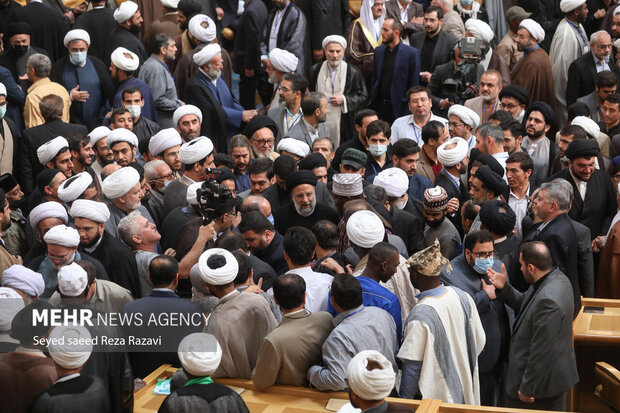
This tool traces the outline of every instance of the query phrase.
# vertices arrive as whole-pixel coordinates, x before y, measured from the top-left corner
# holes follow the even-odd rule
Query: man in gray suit
[[[290,128],[288,132],[287,137],[296,139],[304,142],[310,147],[312,147],[313,142],[320,137],[326,136],[325,123],[327,116],[327,98],[323,93],[317,92],[310,92],[303,96],[301,103],[301,108],[303,115],[300,121]]]
[[[577,99],[577,102],[584,103],[590,111],[590,117],[596,122],[602,122],[603,120],[601,107],[605,98],[612,93],[616,93],[618,81],[616,73],[609,71],[600,71],[595,78],[595,90],[588,94]]]
[[[302,97],[305,93],[308,87],[308,82],[303,75],[295,73],[291,74],[286,74],[280,85],[279,98],[284,104],[271,107],[268,112],[268,117],[272,119],[276,124],[278,128],[276,140],[276,145],[283,137],[288,136],[289,132],[296,124],[300,122],[303,115],[301,104]]]
[[[513,325],[505,390],[506,394],[505,406],[509,407],[544,410],[564,411],[566,407],[566,399],[567,393],[579,379],[577,371],[575,355],[572,345],[573,293],[570,281],[559,269],[552,267],[551,255],[544,243],[535,241],[525,243],[521,246],[519,260],[524,277],[531,286],[525,293],[520,293],[507,283],[507,275],[503,264],[501,274],[489,268],[487,273],[490,281],[495,287],[498,298],[513,308],[518,314]]]

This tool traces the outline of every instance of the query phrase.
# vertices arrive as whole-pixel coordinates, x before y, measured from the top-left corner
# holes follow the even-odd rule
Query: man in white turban
[[[24,300],[28,305],[44,293],[45,285],[42,275],[20,264],[16,264],[6,269],[2,275],[2,287],[6,287],[14,289]]]
[[[266,59],[263,59],[263,63],[268,76],[268,83],[273,85],[273,90],[266,88],[270,92],[261,91],[259,88],[259,93],[261,93],[261,99],[270,103],[270,107],[280,106],[282,103],[279,98],[280,90],[280,86],[285,74],[295,73],[298,65],[298,58],[293,54],[286,50],[274,48]]]
[[[347,36],[347,42],[348,46],[345,52],[347,63],[355,66],[362,72],[367,91],[370,90],[373,66],[374,54],[374,49],[382,43],[381,29],[385,15],[384,2],[375,0],[363,0],[360,11],[360,17],[353,22]]]
[[[153,136],[150,139],[148,147],[150,154],[151,160],[157,159],[164,160],[172,170],[177,173],[181,171],[182,165],[179,155],[180,148],[183,142],[181,137],[177,130],[173,128],[166,128],[168,129],[163,129]]]
[[[462,232],[462,227],[460,211],[462,204],[468,200],[469,196],[467,187],[464,183],[465,175],[468,163],[468,148],[467,143],[463,138],[455,137],[449,140],[440,146],[437,151],[438,161],[442,164],[443,168],[436,178],[435,185],[443,188],[447,193],[449,200],[447,206],[447,217],[459,232]]]
[[[349,386],[349,399],[352,406],[365,411],[377,408],[380,409],[388,404],[384,399],[388,397],[394,388],[395,384],[396,375],[389,360],[379,352],[374,350],[366,350],[360,352],[352,358],[347,367],[347,379]]]
[[[389,168],[382,171],[375,177],[373,184],[385,188],[390,203],[395,207],[399,209],[403,209],[408,200],[409,179],[406,173],[400,168],[392,167],[394,168]]]
[[[480,116],[473,110],[460,104],[456,104],[451,106],[448,111],[449,129],[450,138],[460,137],[466,141],[467,145],[468,154],[475,145],[475,138],[473,131],[480,125]]]
[[[43,237],[48,230],[57,225],[68,223],[68,216],[67,211],[63,205],[58,202],[51,201],[42,203],[33,208],[29,215],[28,220],[32,229],[38,237],[38,241],[43,242]]]
[[[57,169],[64,173],[67,178],[72,176],[73,163],[71,159],[71,155],[68,142],[64,137],[59,136],[41,145],[37,150],[37,156],[42,166],[52,169]]]
[[[284,138],[278,143],[277,150],[281,155],[287,155],[293,157],[297,161],[302,159],[309,155],[310,151],[310,147],[304,142],[300,140],[292,138]]]
[[[95,159],[91,166],[97,177],[100,184],[101,182],[101,170],[107,165],[114,162],[114,158],[111,150],[107,146],[107,136],[111,131],[107,126],[98,126],[87,135],[90,139],[95,155]]]
[[[70,204],[77,199],[97,199],[99,195],[91,174],[85,171],[75,175],[63,182],[58,189],[58,197],[64,202]]]
[[[186,104],[176,109],[173,115],[173,125],[179,133],[184,143],[201,136],[200,135],[202,119],[203,119],[202,113],[198,107],[190,104]]]
[[[148,56],[145,48],[138,36],[142,28],[143,19],[137,6],[139,5],[130,0],[122,3],[114,12],[114,19],[118,25],[110,35],[108,51],[113,51],[118,47],[124,47],[136,55],[139,60],[138,67],[145,62]]]
[[[25,307],[25,303],[20,294],[12,288],[6,287],[0,287],[0,342],[4,347],[9,343],[17,343],[9,337],[7,333],[11,330],[11,323],[16,314]],[[11,349],[16,348],[13,345]]]
[[[138,146],[138,139],[136,135],[128,129],[122,128],[115,128],[107,135],[107,145],[112,151],[115,162],[123,167],[127,166],[129,163],[134,162]]]

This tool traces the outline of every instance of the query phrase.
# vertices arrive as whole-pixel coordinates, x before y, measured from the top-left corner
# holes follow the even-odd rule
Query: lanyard
[[[335,91],[335,76],[338,71],[340,67],[340,65],[336,70],[332,71],[330,68],[328,63],[328,71],[330,79],[331,87],[332,91],[332,95],[334,95]]]
[[[581,31],[579,27],[575,26],[570,20],[566,19],[567,23],[574,29],[581,38],[582,40],[584,45],[588,45],[587,39]]]
[[[486,108],[484,103],[483,101],[482,107],[483,105],[484,117],[486,123],[488,121],[487,117]],[[496,99],[491,110],[491,114],[493,113],[497,104],[497,99]]]
[[[208,376],[206,377],[201,377],[192,379],[185,383],[185,387],[195,384],[209,384],[213,383],[213,381],[210,376],[209,378]]]
[[[286,126],[287,132],[296,124],[302,115],[302,113],[300,113],[293,119],[291,124],[289,125],[289,114],[291,118],[293,118],[293,114],[290,112],[288,108],[286,108],[287,114],[288,114],[286,117],[285,115]]]
[[[352,316],[357,313],[361,312],[364,308],[361,309],[356,311],[349,314],[342,318],[342,320],[343,320],[351,316]]]
[[[416,125],[414,116],[412,114],[412,121],[411,125],[416,139],[416,143],[418,143],[419,145],[421,132],[419,135],[416,129]],[[432,114],[433,113],[429,113],[429,117],[426,123],[427,123],[431,120]],[[420,130],[422,129],[421,127]]]
[[[276,13],[274,24],[274,26],[272,30],[272,37],[275,35],[277,35],[279,25],[281,22],[281,20],[286,11],[290,4],[290,2],[289,2],[282,12],[279,15]]]

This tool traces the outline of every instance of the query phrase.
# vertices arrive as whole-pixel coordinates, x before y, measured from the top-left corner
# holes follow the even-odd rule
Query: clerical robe
[[[353,65],[359,69],[362,73],[367,90],[371,89],[372,72],[374,56],[374,49],[382,43],[381,35],[378,39],[373,36],[372,31],[363,24],[359,17],[352,24],[347,34],[347,42],[348,46],[345,53],[347,63]]]
[[[521,86],[527,90],[530,94],[531,101],[542,101],[548,104],[553,108],[555,107],[554,82],[551,64],[549,57],[543,49],[538,47],[534,50],[527,51],[524,57],[517,62],[510,75],[512,84]]]

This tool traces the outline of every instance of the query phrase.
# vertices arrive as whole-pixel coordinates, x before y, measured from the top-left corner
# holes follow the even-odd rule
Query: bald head
[[[102,181],[107,177],[117,170],[121,169],[121,165],[114,163],[113,164],[109,164],[102,168],[101,175]]]
[[[260,211],[265,217],[269,217],[271,214],[271,205],[267,199],[262,196],[256,195],[250,195],[243,201],[241,209],[243,213],[248,212],[253,210]]]

